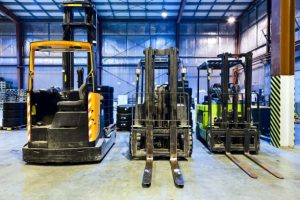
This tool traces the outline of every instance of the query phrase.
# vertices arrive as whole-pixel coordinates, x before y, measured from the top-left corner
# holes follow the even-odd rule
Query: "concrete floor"
[[[299,199],[300,189],[300,151],[296,149],[292,150],[283,150],[275,149],[265,142],[262,142],[262,151],[257,157],[275,167],[286,177],[283,181],[275,178],[257,166],[248,161],[260,177],[256,180],[250,178],[223,155],[211,155],[199,141],[195,140],[193,157],[188,161],[181,161],[180,165],[185,179],[185,185],[184,189],[178,189],[174,186],[170,168],[168,161],[155,161],[151,188],[146,189],[141,187],[141,183],[144,161],[132,161],[128,159],[128,133],[118,133],[117,143],[101,163],[97,164],[58,166],[28,165],[23,162],[21,149],[26,140],[26,134],[24,130],[10,132],[0,131],[0,199],[103,199],[107,200],[112,199],[201,199],[247,199],[251,200],[268,199]],[[246,161],[243,157],[237,156]]]

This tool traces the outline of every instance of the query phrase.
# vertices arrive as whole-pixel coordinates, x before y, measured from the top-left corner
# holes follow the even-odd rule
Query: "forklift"
[[[260,135],[259,124],[253,122],[252,109],[254,107],[259,111],[259,103],[257,100],[256,105],[252,106],[252,96],[257,94],[252,94],[252,53],[236,54],[225,53],[218,56],[218,59],[206,61],[198,67],[197,101],[196,112],[197,121],[196,132],[197,139],[203,142],[212,153],[223,153],[242,170],[252,178],[257,178],[256,173],[245,163],[239,160],[233,153],[240,153],[273,175],[278,178],[283,179],[283,176],[276,171],[270,166],[257,159],[253,154],[258,154],[260,147]],[[205,70],[207,73],[207,95],[204,99],[204,103],[200,104],[200,97],[199,93],[200,81],[200,70]],[[211,84],[211,76],[214,70],[221,71],[221,84],[217,83]],[[244,73],[244,84],[240,84],[234,73],[236,67],[241,68]],[[230,69],[233,73],[233,80],[230,84]]]
[[[146,159],[146,163],[142,181],[142,187],[151,187],[153,162],[154,158],[169,158],[174,182],[177,187],[184,187],[184,180],[178,162],[178,157],[186,159],[190,157],[192,153],[192,129],[189,123],[190,109],[188,95],[184,90],[178,91],[178,74],[179,68],[177,60],[178,56],[178,50],[174,48],[160,50],[158,49],[146,48],[144,51],[145,56],[145,73],[141,73],[145,76],[145,92],[141,94],[139,83],[141,71],[144,70],[138,67],[136,71],[136,103],[134,111],[134,117],[131,131],[129,144],[130,148],[130,153],[133,159]],[[160,69],[167,69],[168,83],[160,85],[155,87],[155,72]],[[167,59],[167,68],[156,64],[155,60],[160,57]],[[181,73],[181,81],[184,82],[185,80],[186,69],[181,65],[180,69]],[[142,91],[144,87],[141,84]],[[141,96],[143,100],[141,101]]]
[[[30,64],[27,103],[27,131],[28,141],[23,148],[23,160],[28,163],[70,163],[97,162],[101,161],[115,143],[116,135],[114,126],[103,127],[103,113],[101,107],[101,94],[96,91],[95,78],[91,43],[68,41],[41,41],[31,43],[30,48]],[[91,66],[84,84],[82,84],[78,91],[74,90],[60,90],[56,88],[52,88],[48,90],[33,90],[34,76],[34,60],[36,52],[88,52]]]
[[[98,45],[97,11],[94,5],[89,0],[63,1],[64,18],[63,23],[63,41],[43,41],[30,43],[30,65],[28,82],[27,111],[27,129],[28,141],[23,148],[23,160],[28,163],[72,163],[95,162],[101,161],[111,148],[115,142],[116,136],[115,124],[105,125],[105,102],[107,100],[101,86],[96,83],[101,83],[101,76],[96,70],[98,59],[97,53]],[[47,90],[34,90],[33,85],[34,78],[35,58],[36,52],[47,52],[62,53],[62,61],[63,68],[62,73],[63,89],[55,88],[51,88]],[[87,76],[84,80],[84,70],[80,68],[77,72],[78,76],[78,90],[74,90],[74,53],[83,52],[87,53]],[[87,38],[87,42],[81,42],[73,41],[75,37],[75,30],[86,31]],[[74,17],[76,12],[80,12],[84,19]]]

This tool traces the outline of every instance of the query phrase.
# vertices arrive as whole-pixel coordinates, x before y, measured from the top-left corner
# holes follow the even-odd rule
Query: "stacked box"
[[[121,105],[117,107],[117,126],[118,130],[126,131],[130,131],[131,129],[132,122],[134,110],[135,110],[133,106],[132,108],[132,105]]]
[[[103,110],[104,116],[104,126],[106,127],[114,123],[114,114],[113,116],[114,109],[113,105],[114,97],[114,88],[109,86],[98,86],[97,88],[97,92],[100,93],[103,98],[101,101],[101,109]]]
[[[18,127],[26,124],[26,94],[26,90],[8,89],[2,89],[4,88],[3,84],[0,83],[0,87],[3,86],[1,91],[0,92],[0,127],[11,128]]]

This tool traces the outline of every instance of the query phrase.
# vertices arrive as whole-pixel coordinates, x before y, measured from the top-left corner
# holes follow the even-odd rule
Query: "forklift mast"
[[[174,48],[164,49],[156,49],[148,48],[144,50],[145,58],[145,93],[144,102],[139,103],[139,82],[140,72],[143,79],[143,69],[140,63],[137,69],[137,74],[136,97],[137,101],[135,111],[135,117],[130,136],[130,152],[133,158],[146,158],[146,163],[142,183],[145,188],[151,185],[153,161],[154,157],[166,157],[170,158],[170,163],[173,176],[174,182],[177,187],[184,187],[184,181],[178,162],[177,157],[186,158],[190,157],[192,152],[192,134],[191,127],[189,123],[190,110],[188,93],[185,92],[184,84],[186,71],[183,66],[178,63],[178,49]],[[168,83],[159,86],[155,89],[155,69],[167,69]],[[156,57],[167,57],[167,62],[161,67],[157,62]],[[178,89],[179,73],[177,72],[181,66],[181,79],[182,83],[181,90]],[[141,87],[143,92],[143,80]]]
[[[98,66],[97,62],[98,60],[97,55],[98,34],[97,11],[95,7],[90,0],[76,0],[72,1],[67,1],[63,2],[64,17],[63,22],[63,40],[70,41],[74,41],[75,34],[75,30],[82,29],[86,30],[87,34],[87,38],[86,41],[90,43],[93,47],[94,66]],[[74,89],[74,52],[63,52],[63,90],[70,90]],[[91,70],[91,63],[90,59],[88,59],[87,71],[90,72]],[[75,16],[76,11],[77,12],[84,17],[82,17],[77,19]],[[90,58],[90,53],[87,53]],[[96,78],[94,80],[98,81]],[[93,80],[89,80],[89,82]]]
[[[151,120],[153,120],[154,110],[154,106],[155,98],[154,100],[155,88],[155,69],[154,60],[155,56],[168,56],[169,63],[168,68],[168,82],[170,97],[170,118],[172,125],[176,125],[177,115],[177,85],[178,77],[177,58],[177,54],[178,50],[176,48],[172,48],[163,50],[157,50],[150,48],[145,50],[146,63],[145,70],[145,74],[146,80],[145,84],[146,94],[145,102],[146,110],[145,115],[146,113],[148,123],[152,124]]]
[[[245,78],[244,86],[245,84],[245,110],[243,118],[246,123],[248,128],[250,127],[252,121],[251,118],[251,105],[252,83],[252,52],[248,52],[250,53],[240,54],[235,54],[225,53],[218,56],[218,57],[222,59],[222,66],[223,64],[221,75],[221,80],[222,102],[222,124],[223,128],[226,128],[228,120],[228,103],[229,99],[228,97],[230,74],[230,69],[229,58],[234,58],[239,59],[244,57],[245,61],[243,65]],[[236,108],[233,108],[235,118],[237,118],[237,102],[236,102],[232,105]],[[238,95],[238,92],[235,92],[234,96]]]

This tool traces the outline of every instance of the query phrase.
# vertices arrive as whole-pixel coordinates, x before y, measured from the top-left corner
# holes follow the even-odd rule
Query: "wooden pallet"
[[[10,127],[0,127],[0,130],[4,130],[8,131],[19,130],[26,128],[26,125],[20,125],[22,126]]]

